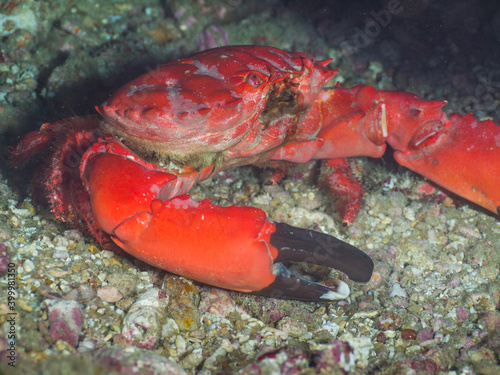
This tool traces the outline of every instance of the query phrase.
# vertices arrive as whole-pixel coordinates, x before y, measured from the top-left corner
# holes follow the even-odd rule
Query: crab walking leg
[[[116,244],[131,255],[161,269],[211,285],[243,292],[252,292],[268,296],[316,301],[333,300],[348,297],[349,289],[345,283],[339,282],[332,287],[307,281],[291,273],[282,265],[281,261],[305,261],[337,268],[347,273],[354,281],[368,282],[373,270],[373,263],[369,257],[356,248],[327,235],[274,223],[268,220],[264,211],[251,207],[220,207],[212,205],[207,199],[198,203],[185,194],[168,199],[160,199],[166,192],[177,191],[180,177],[162,170],[139,159],[121,144],[114,141],[97,143],[84,155],[81,170],[82,180],[90,196],[92,210],[99,225],[112,239]]]
[[[313,159],[329,159],[342,157],[361,156],[380,157],[384,152],[388,143],[395,151],[395,158],[398,163],[424,176],[445,188],[495,213],[500,214],[500,134],[500,127],[490,120],[478,121],[471,115],[453,114],[449,117],[441,110],[446,101],[429,101],[409,93],[389,91],[378,91],[369,86],[358,86],[351,89],[337,87],[323,91],[310,113],[306,121],[316,121],[322,125],[317,137],[322,143]]]

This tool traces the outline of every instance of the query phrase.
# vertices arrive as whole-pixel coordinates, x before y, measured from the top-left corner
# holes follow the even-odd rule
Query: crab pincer
[[[326,234],[271,221],[263,210],[254,207],[236,206],[222,207],[214,205],[207,199],[197,202],[186,194],[171,197],[172,191],[177,192],[180,177],[147,163],[139,158],[116,139],[95,143],[86,153],[82,165],[82,179],[88,192],[94,218],[102,230],[108,234],[113,242],[132,256],[161,269],[207,284],[228,289],[278,298],[325,302],[349,297],[349,287],[342,281],[334,281],[329,286],[311,281],[294,274],[286,268],[283,262],[305,262],[337,269],[345,273],[353,281],[368,282],[372,274],[373,263],[370,257],[355,247]],[[116,189],[115,186],[127,186],[127,189]],[[136,195],[138,191],[148,192]]]
[[[254,293],[260,295],[272,297],[310,301],[325,301],[342,299],[349,296],[349,286],[344,282],[339,280],[333,285],[327,285],[311,281],[293,273],[284,266],[282,262],[303,262],[330,267],[345,273],[352,281],[365,283],[370,280],[373,270],[374,264],[369,256],[357,248],[332,236],[315,231],[294,227],[284,223],[275,223],[276,231],[271,235],[270,242],[278,251],[278,256],[274,259],[273,270],[276,279],[268,286]]]

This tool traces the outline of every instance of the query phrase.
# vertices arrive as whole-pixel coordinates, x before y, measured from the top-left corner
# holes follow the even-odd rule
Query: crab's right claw
[[[270,297],[303,300],[308,301],[326,301],[342,299],[349,296],[349,288],[347,284],[339,280],[332,285],[327,285],[307,280],[289,271],[282,263],[286,261],[297,262],[303,262],[330,267],[342,271],[352,280],[358,282],[368,282],[371,277],[374,265],[370,257],[359,249],[332,236],[309,230],[294,227],[284,223],[276,223],[276,231],[271,235],[270,242],[278,251],[278,256],[274,259],[273,270],[276,279],[268,286],[261,290],[253,293]]]
[[[81,165],[81,177],[91,202],[92,214],[89,218],[89,223],[97,223],[95,231],[107,233],[115,244],[134,257],[161,269],[207,284],[247,293],[254,293],[267,296],[308,301],[327,301],[345,298],[350,294],[346,283],[332,281],[332,286],[308,281],[288,271],[281,262],[306,262],[338,269],[347,274],[353,281],[366,282],[371,278],[373,267],[371,259],[358,249],[331,236],[270,221],[263,210],[251,207],[221,207],[211,204],[208,199],[199,202],[192,200],[187,194],[176,196],[176,187],[189,180],[141,160],[118,140],[103,140],[94,144],[84,155]]]

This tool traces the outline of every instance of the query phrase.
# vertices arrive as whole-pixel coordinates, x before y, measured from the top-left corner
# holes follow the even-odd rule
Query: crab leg
[[[367,282],[371,277],[373,266],[371,259],[357,248],[327,235],[269,221],[262,210],[251,207],[220,207],[212,205],[208,200],[197,202],[184,193],[196,182],[196,174],[174,174],[141,160],[118,141],[102,141],[92,146],[82,158],[81,175],[83,183],[90,196],[92,211],[99,226],[109,235],[116,244],[131,255],[161,269],[205,283],[223,288],[281,298],[289,298],[313,301],[327,301],[348,297],[349,287],[341,281],[332,286],[327,286],[305,280],[287,270],[281,262],[288,261],[303,261],[339,269],[344,272],[354,281]]]
[[[398,163],[420,174],[447,189],[495,213],[500,214],[500,136],[500,127],[490,120],[478,121],[470,115],[453,114],[449,117],[441,110],[446,101],[429,101],[412,94],[402,92],[378,91],[368,86],[358,86],[351,89],[345,89],[340,87],[324,90],[305,121],[303,126],[316,122],[322,127],[317,136],[321,143],[314,159],[332,159],[356,156],[380,157],[384,152],[388,143],[396,152],[394,156]],[[286,158],[287,150],[281,150],[277,158]],[[300,154],[299,147],[295,144],[295,155]],[[306,141],[302,146],[306,150],[309,146]]]

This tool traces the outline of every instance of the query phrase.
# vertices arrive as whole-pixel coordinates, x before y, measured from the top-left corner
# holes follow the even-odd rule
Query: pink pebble
[[[458,276],[454,276],[447,285],[448,288],[453,289],[460,285],[461,281],[459,277]]]
[[[8,266],[11,262],[11,258],[7,253],[7,246],[2,243],[0,243],[0,276],[2,276],[6,275],[10,267]]]
[[[380,307],[379,305],[372,301],[361,301],[359,304],[359,310],[362,311],[378,310]]]
[[[99,288],[97,291],[97,295],[102,301],[112,303],[116,302],[122,299],[123,297],[122,293],[119,291],[117,287],[113,286],[106,286]]]
[[[466,309],[462,306],[458,306],[460,307],[457,307],[457,315],[459,319],[463,320],[463,321],[468,319],[469,318],[469,314]]]
[[[428,328],[423,328],[417,335],[416,340],[420,342],[423,342],[428,341],[433,339],[433,336],[434,332],[432,329]]]
[[[78,344],[78,343],[83,321],[81,308],[79,302],[72,300],[44,300],[42,306],[48,308],[50,329],[50,335],[54,341],[61,340],[66,342],[75,348]]]
[[[225,317],[235,310],[235,303],[232,299],[227,291],[219,289],[208,288],[201,291],[201,298],[199,308],[202,313],[207,311],[213,314],[218,316]]]

